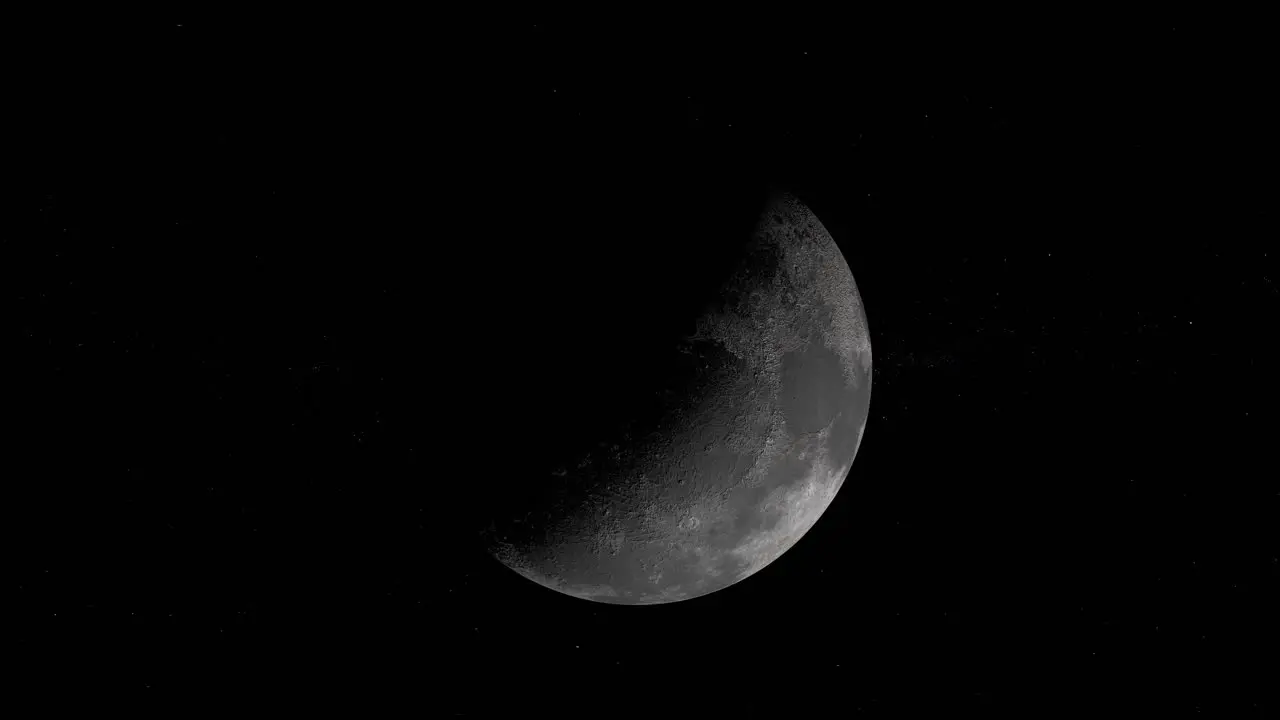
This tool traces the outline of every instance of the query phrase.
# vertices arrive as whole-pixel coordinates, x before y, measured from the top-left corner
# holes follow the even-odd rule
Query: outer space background
[[[1272,209],[1275,138],[1259,89],[1264,46],[1241,29],[1156,18],[1125,24],[898,23],[871,16],[593,20],[552,12],[479,18],[171,17],[43,25],[17,82],[20,145],[36,151],[3,240],[12,537],[7,587],[24,687],[58,703],[96,692],[187,703],[228,696],[307,701],[409,699],[426,713],[683,714],[696,708],[889,715],[948,710],[1027,714],[1064,709],[1197,712],[1274,718],[1280,550],[1274,540],[1280,500],[1267,444],[1276,438],[1277,237]],[[875,364],[871,419],[849,480],[817,526],[769,568],[722,593],[664,607],[614,607],[561,596],[526,581],[480,552],[467,528],[493,476],[520,471],[516,448],[544,437],[542,409],[504,401],[502,388],[522,382],[520,302],[501,291],[529,250],[600,214],[567,201],[530,212],[583,164],[657,183],[680,168],[611,168],[611,159],[648,146],[691,147],[786,178],[841,244],[868,310]]]

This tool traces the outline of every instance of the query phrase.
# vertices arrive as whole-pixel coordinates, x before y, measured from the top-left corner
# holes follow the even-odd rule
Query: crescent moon
[[[732,585],[761,571],[796,544],[820,519],[849,475],[865,429],[870,403],[872,352],[865,312],[850,267],[827,230],[806,205],[789,193],[775,191],[766,204],[742,256],[714,306],[705,309],[683,347],[671,349],[702,358],[693,392],[671,393],[671,408],[659,425],[620,442],[606,443],[551,480],[553,489],[537,510],[541,524],[494,527],[487,537],[493,556],[525,578],[570,596],[600,602],[643,605],[682,601]]]

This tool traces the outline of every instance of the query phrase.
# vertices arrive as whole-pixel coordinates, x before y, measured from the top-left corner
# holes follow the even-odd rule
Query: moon
[[[770,189],[719,281],[679,337],[651,355],[681,372],[660,372],[653,383],[637,380],[647,393],[646,410],[618,416],[632,419],[602,427],[591,449],[567,456],[544,473],[527,479],[518,500],[501,503],[481,535],[486,548],[498,561],[529,581],[574,598],[611,604],[646,605],[679,602],[723,589],[761,572],[800,540],[821,518],[851,473],[868,418],[872,375],[872,354],[866,315],[851,269],[832,237],[811,209],[790,192]]]

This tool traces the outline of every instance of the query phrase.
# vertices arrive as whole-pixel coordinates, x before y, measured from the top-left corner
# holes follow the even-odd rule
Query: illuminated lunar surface
[[[644,428],[629,428],[555,471],[535,499],[491,523],[483,537],[492,556],[526,579],[573,597],[608,603],[639,605],[675,602],[717,591],[761,571],[795,544],[819,520],[851,473],[868,416],[871,388],[872,356],[866,317],[851,269],[828,232],[809,208],[789,193],[772,193],[719,298],[696,320],[696,330],[670,351],[689,358],[695,377],[667,394],[661,420]]]

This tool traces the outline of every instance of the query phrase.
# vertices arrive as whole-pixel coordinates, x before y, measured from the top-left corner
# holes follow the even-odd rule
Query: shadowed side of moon
[[[735,263],[724,265],[723,280],[676,334],[642,331],[636,339],[658,344],[643,351],[647,377],[618,376],[616,382],[635,386],[617,397],[626,410],[603,417],[590,445],[565,452],[560,462],[511,489],[483,536],[494,557],[527,579],[574,597],[619,604],[653,604],[679,601],[712,592],[756,573],[786,551],[815,524],[844,482],[854,462],[869,410],[872,360],[865,316],[851,271],[831,238],[811,211],[790,194],[768,194]],[[626,351],[625,343],[607,344],[589,360],[609,367],[609,353]],[[625,361],[617,367],[634,375],[641,369]],[[594,388],[607,397],[609,387]]]

